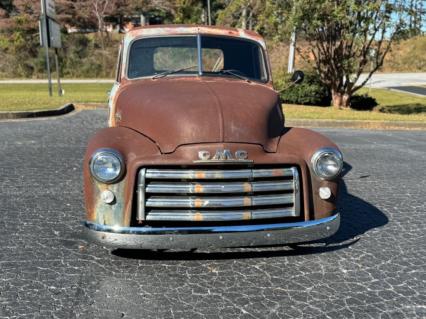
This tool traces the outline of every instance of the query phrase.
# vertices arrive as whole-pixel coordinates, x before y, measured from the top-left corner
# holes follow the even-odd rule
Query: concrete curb
[[[426,130],[426,122],[419,122],[397,121],[375,121],[353,120],[320,120],[298,119],[286,119],[285,125],[289,127],[296,127],[319,128],[346,128],[386,130]]]
[[[108,105],[107,104],[97,103],[75,103],[74,106],[76,110],[89,110],[104,109],[108,109]]]
[[[45,117],[63,115],[71,112],[75,110],[75,109],[74,105],[70,103],[63,106],[57,109],[47,110],[26,111],[12,112],[0,112],[0,119],[21,119],[26,118]]]

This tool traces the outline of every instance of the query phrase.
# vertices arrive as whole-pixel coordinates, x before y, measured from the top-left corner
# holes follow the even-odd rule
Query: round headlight
[[[331,148],[325,148],[319,150],[313,155],[311,160],[313,169],[315,174],[319,177],[323,179],[332,179],[338,176],[342,170],[343,166],[343,158],[341,153],[337,149]]]
[[[122,175],[124,171],[124,164],[122,157],[118,152],[111,149],[103,149],[97,151],[92,157],[90,164],[90,169],[93,176],[99,181],[105,183],[112,183],[118,180]]]

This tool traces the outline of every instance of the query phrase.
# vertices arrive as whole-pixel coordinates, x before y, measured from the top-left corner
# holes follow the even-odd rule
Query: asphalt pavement
[[[390,89],[392,89],[402,91],[406,93],[417,94],[415,95],[425,96],[426,98],[426,85],[425,87],[415,86],[398,86],[396,87],[390,87]]]
[[[320,129],[341,147],[346,161],[339,205],[343,223],[337,234],[324,242],[299,248],[281,247],[249,249],[227,249],[190,252],[109,251],[81,239],[81,222],[84,218],[82,186],[82,159],[88,137],[106,124],[106,112],[101,110],[74,113],[56,118],[0,122],[0,318],[426,318],[426,223],[425,212],[426,131],[378,131],[339,129]]]

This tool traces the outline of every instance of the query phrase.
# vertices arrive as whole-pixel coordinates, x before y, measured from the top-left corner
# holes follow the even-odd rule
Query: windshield
[[[217,76],[247,78],[247,79],[266,82],[268,78],[262,49],[258,44],[252,41],[237,38],[213,36],[200,36],[200,39],[195,35],[193,36],[182,36],[147,38],[134,41],[131,47],[130,51],[128,67],[128,77],[131,79],[143,77],[152,77],[157,78],[166,76],[181,75],[190,75]],[[198,45],[200,43],[201,61],[199,61],[198,54]]]

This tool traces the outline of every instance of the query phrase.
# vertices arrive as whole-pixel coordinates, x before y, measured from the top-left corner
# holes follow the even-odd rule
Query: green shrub
[[[392,105],[390,105],[380,106],[378,110],[383,113],[405,114],[411,114],[426,113],[426,104],[414,103],[412,104]]]
[[[360,95],[354,95],[351,97],[350,104],[350,108],[357,110],[364,111],[371,111],[374,107],[378,105],[378,104],[375,98],[370,96],[367,94],[364,94]]]
[[[307,105],[326,106],[330,106],[331,100],[331,96],[328,90],[321,82],[318,75],[315,73],[306,73],[303,83],[297,84],[293,84],[290,80],[292,74],[280,73],[275,80],[275,84],[280,93],[281,98],[284,103]]]

